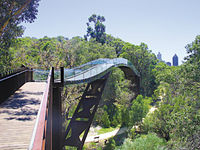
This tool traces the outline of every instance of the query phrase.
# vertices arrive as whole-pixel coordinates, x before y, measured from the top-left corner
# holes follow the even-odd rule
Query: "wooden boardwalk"
[[[13,150],[18,149],[16,150],[28,149],[32,135],[38,110],[39,110],[40,103],[42,99],[43,93],[45,89],[46,83],[44,82],[27,82],[6,101],[0,105],[0,150]]]

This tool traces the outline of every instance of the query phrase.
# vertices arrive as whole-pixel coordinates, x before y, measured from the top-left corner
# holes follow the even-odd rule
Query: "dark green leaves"
[[[98,42],[104,44],[106,39],[105,29],[105,25],[103,23],[105,20],[104,16],[102,16],[98,15],[98,16],[95,14],[94,14],[88,18],[89,23],[88,21],[87,26],[87,33],[88,34],[84,35],[84,37],[87,41],[88,38],[93,38]],[[89,25],[92,23],[93,23],[93,27]]]

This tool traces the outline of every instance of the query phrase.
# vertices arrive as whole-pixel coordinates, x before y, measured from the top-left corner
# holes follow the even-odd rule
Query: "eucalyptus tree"
[[[33,22],[36,17],[38,11],[37,8],[39,5],[39,0],[2,0],[0,3],[1,7],[0,8],[0,23],[1,21],[0,28],[0,36],[2,36],[8,32],[9,32],[13,29],[10,27],[15,27],[22,22]]]
[[[94,14],[88,18],[89,23],[88,21],[87,24],[87,33],[88,34],[84,35],[84,37],[87,41],[88,38],[95,38],[97,42],[104,44],[106,40],[105,27],[106,26],[102,23],[106,21],[105,20],[104,16],[99,16],[101,15],[96,16],[98,15]],[[92,28],[91,23],[93,23],[93,27]]]
[[[39,5],[39,0],[1,0],[0,3],[0,55],[1,60],[0,65],[1,71],[9,65],[9,62],[11,59],[10,55],[8,50],[13,40],[22,35],[23,33],[24,28],[22,26],[18,25],[23,22],[28,22],[32,23],[36,18],[36,16],[38,11],[37,9]]]

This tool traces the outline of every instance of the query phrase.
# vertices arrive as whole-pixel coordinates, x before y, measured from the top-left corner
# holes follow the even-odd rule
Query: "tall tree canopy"
[[[106,39],[105,29],[105,25],[103,23],[105,20],[104,16],[102,16],[98,15],[98,16],[95,14],[94,14],[88,18],[89,23],[88,21],[87,24],[87,34],[83,37],[87,40],[89,38],[95,38],[97,42],[104,44]],[[95,24],[94,25],[94,27],[91,26],[91,23]]]
[[[37,8],[39,4],[39,0],[1,0],[0,3],[1,7],[0,8],[0,36],[2,36],[11,30],[11,28],[13,25],[17,25],[23,21],[32,23],[36,17],[38,10],[37,12]]]
[[[0,71],[7,70],[9,65],[10,66],[11,57],[10,55],[9,48],[14,39],[15,39],[23,34],[23,30],[24,30],[23,26],[18,25],[22,22],[33,22],[36,17],[38,11],[37,9],[39,4],[39,0],[1,0],[0,3]]]

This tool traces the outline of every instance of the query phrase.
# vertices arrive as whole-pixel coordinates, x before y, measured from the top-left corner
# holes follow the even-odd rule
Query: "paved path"
[[[18,150],[27,149],[30,143],[31,138],[35,122],[35,121],[39,107],[45,87],[46,83],[42,82],[29,82],[25,84],[6,101],[0,105],[0,150],[13,150],[17,149]]]
[[[122,134],[123,133],[127,130],[127,127],[122,127],[124,128],[118,128],[113,131],[106,133],[98,135],[92,136],[87,136],[87,137],[85,141],[86,143],[90,142],[94,142],[106,139],[109,139],[111,137]]]

